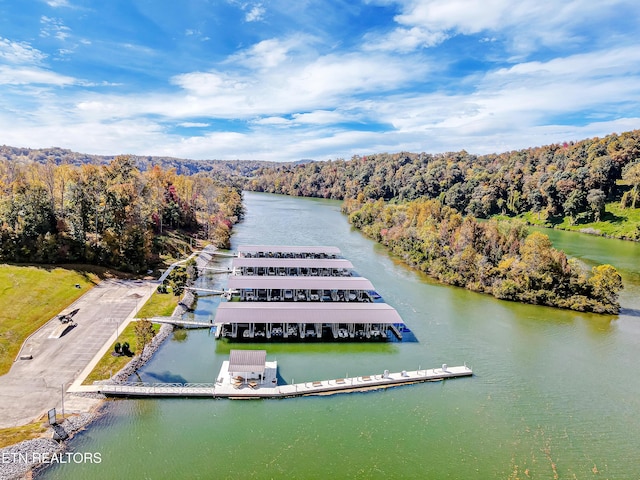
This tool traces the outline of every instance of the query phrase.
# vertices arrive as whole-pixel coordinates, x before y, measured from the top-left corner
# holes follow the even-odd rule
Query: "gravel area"
[[[91,413],[84,413],[65,419],[63,423],[49,428],[46,434],[46,438],[27,440],[11,446],[0,449],[0,479],[9,480],[27,478],[32,469],[43,468],[56,463],[85,463],[89,461],[100,461],[100,458],[95,458],[79,452],[66,452],[66,447],[62,440],[70,437],[100,416],[100,411]]]

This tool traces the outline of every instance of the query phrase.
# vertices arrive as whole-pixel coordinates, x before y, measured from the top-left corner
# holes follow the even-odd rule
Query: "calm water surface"
[[[233,244],[337,245],[361,274],[369,278],[388,303],[396,307],[419,341],[383,344],[254,345],[268,350],[268,360],[277,359],[281,376],[287,383],[338,377],[466,363],[474,368],[475,377],[403,387],[377,392],[278,400],[248,401],[174,399],[109,401],[104,417],[70,442],[72,452],[101,452],[101,464],[64,465],[46,470],[42,477],[51,479],[174,478],[282,478],[559,479],[590,478],[637,479],[640,475],[640,375],[640,244],[548,230],[555,245],[589,265],[608,262],[620,269],[625,281],[621,316],[608,317],[505,302],[457,288],[443,286],[410,269],[349,227],[338,202],[246,193],[247,218],[235,228]],[[216,341],[206,330],[175,334],[139,374],[144,381],[213,382],[232,345]],[[194,317],[207,320],[216,306],[215,298],[200,298]],[[224,285],[224,277],[212,275],[200,281],[209,285]]]

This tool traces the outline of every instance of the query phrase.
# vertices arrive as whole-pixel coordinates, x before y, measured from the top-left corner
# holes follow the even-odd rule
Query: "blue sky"
[[[93,154],[161,155],[195,159],[326,160],[382,152],[412,151],[433,153],[462,150],[481,154],[580,139],[640,128],[640,3],[636,0],[343,0],[275,0],[271,1],[215,0],[0,0],[0,144],[35,148],[56,146]]]

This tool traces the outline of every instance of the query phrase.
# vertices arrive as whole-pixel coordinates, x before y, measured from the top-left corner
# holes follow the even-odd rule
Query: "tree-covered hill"
[[[465,151],[440,154],[416,153],[380,153],[344,160],[294,165],[280,165],[261,168],[246,182],[245,189],[301,196],[309,196],[340,199],[350,198],[377,199],[400,201],[421,198],[437,198],[445,205],[478,218],[487,218],[496,214],[516,215],[528,212],[543,212],[547,215],[560,217],[569,216],[573,222],[596,220],[602,215],[606,201],[622,201],[624,205],[639,204],[640,164],[640,129],[604,137],[481,156],[470,154]]]
[[[141,272],[154,265],[170,245],[164,240],[167,230],[179,230],[200,239],[205,239],[223,247],[228,247],[231,227],[243,215],[240,190],[222,184],[211,176],[202,174],[187,176],[156,166],[141,171],[130,156],[115,157],[109,164],[82,163],[78,166],[50,161],[43,163],[27,159],[0,159],[0,262],[52,263],[87,263],[113,267],[124,271]]]
[[[198,173],[204,173],[209,174],[221,182],[235,186],[242,185],[247,178],[251,178],[255,171],[267,167],[275,167],[278,163],[252,160],[194,160],[171,157],[127,155],[139,170],[146,171],[157,165],[165,170],[175,169],[175,173],[179,175],[194,175]],[[0,159],[17,163],[29,163],[33,162],[43,164],[52,163],[59,166],[64,164],[78,166],[89,164],[98,165],[107,165],[115,159],[118,155],[108,156],[86,154],[56,147],[36,149],[14,147],[3,145],[0,149]]]

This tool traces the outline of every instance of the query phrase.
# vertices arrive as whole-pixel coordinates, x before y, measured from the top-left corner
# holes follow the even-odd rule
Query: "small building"
[[[262,384],[265,376],[266,362],[266,350],[231,350],[229,358],[228,373],[230,377],[240,379],[244,381],[256,380]]]

